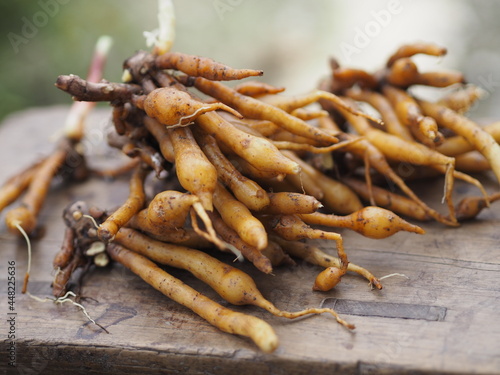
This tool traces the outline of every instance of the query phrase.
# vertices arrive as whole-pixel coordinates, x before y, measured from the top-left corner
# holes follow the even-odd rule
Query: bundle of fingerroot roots
[[[424,230],[409,222],[433,220],[448,226],[458,226],[461,220],[473,218],[500,197],[499,193],[489,194],[470,172],[485,172],[500,177],[500,122],[482,127],[463,115],[480,95],[480,89],[466,84],[460,72],[420,72],[411,57],[417,54],[443,56],[447,50],[433,44],[420,43],[402,46],[388,60],[386,66],[374,73],[343,67],[331,60],[332,74],[315,90],[304,95],[286,96],[282,88],[270,86],[255,78],[264,72],[256,70],[234,69],[206,58],[173,52],[159,53],[139,52],[125,61],[122,84],[71,75],[59,76],[55,85],[79,102],[110,102],[113,127],[107,142],[131,158],[130,163],[119,170],[94,172],[103,175],[130,174],[130,195],[117,210],[107,211],[109,207],[93,207],[90,202],[72,202],[62,214],[67,227],[61,250],[54,259],[53,296],[64,296],[75,269],[120,263],[168,297],[185,306],[221,330],[251,338],[262,351],[271,352],[279,345],[274,329],[264,320],[221,306],[168,273],[169,266],[185,269],[214,289],[227,302],[237,305],[254,304],[275,315],[291,319],[309,314],[329,313],[347,329],[355,328],[330,308],[309,308],[296,312],[281,311],[262,296],[252,278],[238,268],[239,261],[228,265],[212,255],[214,249],[234,254],[237,259],[250,262],[265,275],[281,264],[292,266],[297,259],[318,265],[318,277],[310,282],[313,290],[328,291],[337,285],[349,270],[362,276],[375,288],[382,289],[381,281],[365,269],[349,262],[341,236],[333,228],[347,228],[374,239],[381,239],[403,230],[423,235]],[[36,218],[52,177],[65,168],[68,153],[84,159],[77,146],[83,136],[82,130],[66,134],[53,154],[9,180],[3,189],[10,194],[1,208],[28,190],[20,207],[7,213],[8,226],[14,232],[32,232],[36,226]],[[443,206],[430,208],[407,184],[409,180],[442,175],[435,183],[443,183]],[[409,91],[415,84],[441,88],[450,86],[437,102],[417,98]],[[476,196],[468,196],[458,204],[451,200],[455,178],[475,186]],[[64,174],[73,179],[88,175],[89,170]],[[401,174],[401,165],[411,165],[412,174]],[[154,184],[154,194],[145,194],[147,183]],[[247,79],[234,86],[221,81]]]

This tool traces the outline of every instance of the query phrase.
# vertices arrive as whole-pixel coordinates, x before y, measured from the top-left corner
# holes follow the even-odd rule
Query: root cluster
[[[214,247],[248,261],[267,274],[282,263],[292,265],[298,257],[319,266],[318,277],[310,283],[314,290],[327,291],[336,286],[348,270],[360,274],[378,289],[382,288],[380,281],[363,267],[350,263],[341,235],[323,228],[348,228],[370,238],[381,239],[400,231],[424,234],[422,229],[398,216],[420,221],[435,220],[445,225],[458,226],[460,220],[472,218],[500,197],[499,193],[488,195],[479,181],[464,173],[490,170],[500,178],[499,123],[482,128],[463,114],[477,98],[479,92],[471,86],[463,86],[464,79],[459,72],[420,73],[411,57],[419,52],[440,57],[447,51],[437,45],[420,43],[404,46],[389,58],[385,67],[374,73],[342,67],[332,60],[332,74],[321,83],[320,89],[298,96],[284,96],[281,89],[256,81],[244,81],[233,88],[220,82],[263,75],[259,70],[234,69],[207,58],[172,52],[159,54],[140,51],[124,62],[124,83],[86,80],[74,75],[60,76],[55,85],[80,102],[110,102],[114,127],[108,139],[110,145],[120,149],[131,158],[131,164],[116,174],[132,170],[129,196],[115,212],[108,212],[79,201],[69,205],[63,215],[67,228],[61,250],[54,259],[55,277],[52,290],[56,297],[65,295],[70,277],[78,267],[105,266],[112,260],[123,265],[170,298],[186,306],[223,331],[250,337],[263,351],[271,352],[278,346],[278,340],[272,328],[260,319],[232,311],[210,300],[172,276],[157,264],[185,269],[209,285],[227,301],[235,305],[255,304],[278,316],[293,318],[309,314],[329,313],[347,329],[355,328],[330,309],[309,308],[298,312],[281,311],[262,296],[253,280],[238,268],[221,262],[203,250]],[[50,180],[64,164],[65,157],[79,140],[68,138],[54,155],[8,181],[4,187],[0,210],[28,189],[23,210],[7,216],[8,221],[32,232]],[[421,167],[422,174],[444,174],[444,197],[448,210],[446,215],[428,206],[407,185],[408,176],[398,175],[394,163],[405,163]],[[458,89],[435,103],[415,98],[408,89],[415,85],[442,87],[455,85]],[[482,195],[467,198],[456,206],[451,197],[456,177],[474,185]],[[335,243],[337,258],[302,240],[319,239]],[[145,185],[152,179],[161,180],[162,190],[153,196],[145,195]],[[373,118],[356,107],[359,102],[369,103],[379,114]],[[387,180],[398,189],[388,189]]]

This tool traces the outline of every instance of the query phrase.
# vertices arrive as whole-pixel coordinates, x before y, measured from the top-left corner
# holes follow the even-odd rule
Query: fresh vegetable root
[[[349,112],[339,109],[343,116],[355,127],[357,132],[364,136],[388,158],[394,160],[420,165],[440,166],[445,169],[445,176],[444,199],[448,205],[449,213],[449,218],[452,225],[456,225],[456,219],[454,211],[454,206],[451,198],[453,189],[454,180],[455,160],[439,153],[421,144],[414,142],[409,142],[392,135],[371,127],[365,119],[353,116]]]
[[[190,287],[160,268],[156,264],[144,257],[119,245],[112,243],[107,246],[107,251],[111,258],[132,271],[153,287],[174,301],[190,309],[211,324],[225,332],[250,337],[260,349],[267,353],[273,352],[278,346],[278,338],[270,325],[262,320],[248,315],[232,311],[222,306]]]
[[[261,295],[252,277],[234,267],[227,265],[199,250],[214,245],[223,251],[234,253],[239,260],[247,259],[260,271],[270,275],[279,264],[295,264],[290,256],[302,258],[324,268],[315,278],[313,290],[326,291],[336,286],[349,270],[369,279],[371,286],[381,289],[380,280],[365,269],[349,262],[341,234],[315,229],[321,226],[350,228],[370,238],[384,238],[401,230],[422,234],[421,228],[380,207],[364,207],[362,199],[419,220],[435,220],[451,226],[476,215],[492,201],[500,199],[499,193],[488,194],[478,180],[457,171],[479,155],[482,171],[491,168],[500,180],[499,148],[496,127],[481,128],[457,113],[467,110],[478,96],[473,90],[461,96],[447,96],[438,104],[415,100],[406,88],[416,84],[438,87],[464,82],[462,74],[454,72],[420,72],[412,58],[415,54],[445,55],[446,49],[429,43],[416,43],[404,46],[388,59],[386,67],[375,73],[340,66],[332,60],[332,76],[322,81],[320,89],[301,95],[287,96],[278,94],[284,89],[257,82],[245,82],[232,88],[218,82],[262,75],[259,70],[235,69],[206,58],[173,52],[157,47],[150,53],[141,50],[125,62],[124,84],[85,81],[76,76],[60,76],[56,85],[82,101],[109,101],[113,108],[114,131],[107,142],[155,171],[157,177],[145,191],[153,198],[147,206],[144,185],[145,176],[138,176],[139,165],[131,181],[131,193],[125,205],[106,219],[106,212],[97,210],[90,216],[99,230],[88,219],[77,221],[91,210],[74,211],[75,217],[64,216],[68,228],[61,250],[53,262],[57,271],[53,286],[57,296],[63,293],[74,270],[91,264],[97,255],[122,263],[157,289],[189,308],[224,331],[250,337],[263,351],[272,352],[279,343],[271,327],[261,320],[231,311],[211,301],[159,268],[155,263],[186,269],[215,290],[228,302],[238,305],[254,304],[280,317],[294,318],[308,314],[331,313],[345,328],[355,328],[329,309],[308,309],[296,312],[281,311]],[[406,163],[444,173],[444,200],[448,208],[448,217],[428,207],[395,171]],[[467,197],[456,207],[452,201],[453,183],[457,177],[481,189],[484,197]],[[35,180],[35,174],[14,181],[4,202],[15,200]],[[328,255],[303,239],[335,240],[337,257]],[[364,114],[346,96],[372,105],[379,115]],[[21,205],[17,214],[33,213],[29,205]],[[388,183],[392,193],[378,185],[385,179]],[[195,89],[211,97],[200,100]],[[305,107],[318,102],[324,109]],[[82,133],[78,127],[74,137],[79,138]],[[362,173],[366,183],[357,180]]]
[[[401,87],[407,87],[413,85],[424,85],[436,87],[445,87],[464,82],[464,78],[462,73],[455,71],[432,72],[420,73],[415,63],[409,58],[398,58],[389,69],[385,77],[390,84]]]
[[[218,178],[229,188],[238,200],[246,205],[250,210],[259,210],[269,205],[269,198],[265,190],[256,183],[243,175],[235,168],[222,152],[217,144],[215,138],[201,131],[194,129],[194,134],[199,144],[206,156],[215,167],[217,171]]]
[[[56,255],[53,260],[53,266],[55,270],[62,269],[66,267],[72,258],[75,252],[74,242],[75,236],[75,232],[73,228],[67,227],[65,231],[63,242],[60,251]]]
[[[15,234],[19,234],[19,230],[18,226],[22,227],[26,233],[30,234],[34,231],[37,224],[37,216],[42,206],[49,189],[51,181],[56,173],[63,164],[68,152],[67,147],[61,147],[48,157],[36,170],[35,174],[33,175],[26,193],[22,200],[22,205],[7,212],[5,220],[8,230]]]
[[[185,224],[191,208],[195,202],[200,202],[197,196],[187,193],[183,193],[176,191],[168,190],[157,194],[149,204],[147,208],[140,211],[130,220],[129,224],[151,234],[158,236],[162,236],[166,232],[178,233],[182,238],[185,232],[183,228]]]
[[[443,142],[443,135],[438,131],[438,127],[434,119],[430,117],[425,117],[417,103],[409,94],[402,90],[392,86],[386,85],[383,89],[384,94],[392,104],[401,122],[410,128],[417,139],[421,140],[425,144],[432,147]]]
[[[269,141],[264,138],[250,135],[236,128],[230,123],[217,113],[208,113],[196,119],[196,124],[200,126],[205,132],[231,149],[236,154],[258,169],[275,173],[294,174],[299,172],[300,168],[297,164],[286,157]]]
[[[288,97],[277,95],[272,95],[261,98],[261,100],[265,102],[281,109],[287,112],[291,112],[310,104],[320,101],[329,102],[348,111],[354,115],[364,117],[378,123],[382,123],[380,120],[362,112],[354,108],[337,96],[329,92],[321,90],[317,90],[307,94],[294,97]]]
[[[272,94],[276,94],[284,91],[286,89],[283,87],[276,87],[269,84],[263,82],[253,81],[247,81],[239,84],[234,87],[235,90],[241,94],[248,96],[254,97],[258,97],[264,95]]]
[[[337,139],[330,135],[324,133],[320,130],[297,118],[289,114],[285,111],[275,106],[260,101],[251,97],[242,95],[236,91],[218,82],[214,82],[201,78],[195,78],[194,83],[195,87],[206,94],[211,96],[234,108],[245,117],[272,121],[277,125],[295,134],[323,142],[327,144],[336,143]]]
[[[157,57],[155,63],[156,67],[162,69],[175,69],[181,71],[186,74],[192,76],[197,76],[212,80],[238,80],[249,77],[256,76],[263,76],[263,70],[239,69],[235,69],[222,64],[218,63],[213,60],[208,58],[190,55],[174,52],[167,52]]]
[[[433,43],[418,42],[416,43],[402,45],[393,55],[392,54],[389,58],[386,65],[389,67],[393,65],[399,59],[411,57],[417,54],[424,54],[432,56],[444,56],[447,52],[446,48]]]
[[[436,148],[441,153],[448,156],[456,156],[471,151],[475,149],[474,145],[467,141],[467,139],[461,136],[457,135],[452,137],[447,138],[441,145]],[[500,143],[500,122],[495,122],[485,126],[481,128],[488,133],[494,138],[497,143]]]
[[[373,185],[372,190],[372,195],[376,204],[389,210],[420,221],[429,221],[431,218],[426,209],[419,205],[415,201],[382,188]],[[345,178],[341,180],[366,201],[369,201],[370,197],[368,185],[362,181],[354,178]],[[439,217],[439,221],[449,225],[445,217],[443,222]]]
[[[348,68],[332,66],[332,76],[334,84],[340,88],[347,87],[351,87],[355,84],[359,85],[360,87],[374,89],[379,85],[375,76],[365,71],[360,69]]]
[[[238,117],[242,117],[239,113],[230,107],[222,103],[206,103],[200,102],[192,98],[188,93],[172,87],[157,88],[146,96],[134,97],[134,103],[138,108],[142,109],[151,117],[157,120],[168,127],[173,128],[185,126],[191,123],[199,116],[207,112],[218,110],[224,110],[229,112]]]
[[[313,285],[312,289],[315,291],[321,291],[325,292],[330,290],[334,288],[340,281],[343,275],[342,268],[333,267],[329,267],[324,270],[318,274]]]
[[[365,175],[366,185],[361,187],[360,183],[352,184],[346,184],[360,197],[374,205],[374,203],[381,205],[386,208],[393,205],[400,211],[395,211],[423,221],[428,220],[430,216],[437,221],[452,226],[457,225],[424,203],[407,185],[404,181],[391,167],[387,161],[383,153],[366,139],[361,139],[360,142],[347,146],[347,150],[355,155],[364,159],[365,163]],[[369,167],[373,168],[386,177],[390,181],[398,186],[411,200],[407,200],[400,196],[396,197],[393,193],[387,194],[378,187],[370,185]],[[338,136],[340,139],[357,137],[355,135],[346,133]],[[332,127],[331,120],[327,118],[320,123]],[[342,182],[347,182],[350,178],[344,178]],[[393,202],[392,197],[395,198]]]
[[[102,82],[96,83],[87,81],[76,75],[62,75],[57,78],[55,86],[60,89],[69,93],[79,101],[93,101],[97,102],[102,101],[108,101],[127,102],[131,100],[133,95],[139,94],[142,90],[139,85],[132,84],[118,83]]]
[[[489,162],[492,170],[500,184],[500,146],[491,135],[480,127],[474,122],[452,110],[444,106],[426,101],[418,101],[426,115],[434,117],[439,124],[454,131],[456,134],[461,135],[469,141],[475,148],[482,153]]]
[[[337,253],[341,263],[340,271],[342,276],[347,270],[349,262],[345,252],[341,235],[336,233],[313,229],[306,224],[296,215],[279,215],[263,218],[273,231],[286,240],[296,240],[308,238],[309,239],[326,239],[335,240],[337,247]]]
[[[407,126],[402,124],[397,115],[396,112],[391,105],[388,99],[383,95],[379,93],[367,90],[353,89],[346,90],[346,95],[352,99],[369,103],[372,106],[380,113],[384,122],[385,128],[386,131],[391,134],[396,135],[406,140],[410,141],[414,140]]]
[[[16,200],[28,187],[32,180],[40,163],[38,163],[22,171],[16,175],[10,178],[0,189],[0,212],[6,207]]]
[[[235,231],[236,231],[242,240],[261,251],[268,245],[267,238],[267,234],[264,227],[260,221],[254,217],[248,208],[242,203],[236,199],[219,183],[216,187],[213,196],[215,206],[217,210],[226,224]]]
[[[248,260],[259,270],[264,273],[269,274],[272,272],[273,268],[270,260],[259,250],[243,241],[234,230],[229,227],[223,220],[217,212],[212,212],[208,214],[217,233],[225,242],[233,246]]]
[[[324,206],[315,197],[304,194],[287,192],[277,192],[275,193],[268,193],[270,204],[258,213],[267,214],[310,214],[315,212]]]
[[[224,263],[200,251],[153,241],[138,233],[128,229],[124,229],[117,235],[117,241],[131,250],[159,263],[187,270],[214,289],[218,294],[231,304],[238,305],[255,305],[267,310],[274,315],[292,319],[311,314],[331,313],[341,325],[354,330],[354,326],[341,319],[334,310],[326,308],[311,308],[296,312],[281,311],[269,301],[265,299],[250,276],[242,271]]]
[[[456,213],[457,211],[457,220],[462,221],[469,220],[476,217],[484,208],[489,207],[490,204],[500,199],[500,192],[498,192],[493,194],[486,198],[484,196],[480,197],[467,197],[463,198],[457,206]]]
[[[340,214],[349,214],[362,208],[363,206],[357,195],[348,187],[342,183],[325,175],[305,162],[294,154],[288,151],[282,152],[300,165],[305,174],[307,174],[316,184],[323,191],[324,195],[321,199],[321,203],[327,208],[333,212]]]
[[[135,214],[141,210],[145,202],[144,181],[149,171],[144,169],[139,164],[136,168],[130,182],[130,191],[129,196],[121,207],[107,218],[106,221],[101,224],[98,229],[98,235],[101,240],[105,242],[112,241],[118,230],[128,222]]]
[[[276,236],[271,236],[272,240],[276,242],[289,254],[294,257],[297,257],[303,259],[309,263],[321,266],[326,268],[331,267],[341,268],[341,263],[339,259],[327,254],[317,247],[300,241],[288,241]],[[382,285],[379,280],[374,275],[364,268],[349,262],[347,270],[358,274],[364,277],[377,289],[382,289]]]
[[[346,216],[329,215],[320,213],[302,214],[298,215],[305,223],[333,227],[341,227],[353,230],[367,237],[375,239],[381,239],[392,235],[400,231],[406,231],[421,234],[426,233],[423,229],[404,220],[390,211],[379,207],[369,206]]]
[[[212,211],[213,207],[212,200],[212,196],[215,190],[217,182],[217,170],[200,148],[189,128],[177,128],[175,129],[169,129],[168,131],[175,155],[175,160],[177,176],[180,184],[187,190],[199,198],[205,210]]]

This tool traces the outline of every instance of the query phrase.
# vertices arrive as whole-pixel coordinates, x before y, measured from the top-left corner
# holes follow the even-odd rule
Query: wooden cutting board
[[[355,332],[349,332],[327,315],[309,317],[293,321],[275,317],[255,307],[230,307],[266,320],[274,327],[281,344],[274,354],[263,354],[247,339],[221,332],[185,308],[171,301],[119,265],[93,271],[84,278],[84,303],[89,315],[108,330],[108,334],[89,322],[78,308],[69,304],[42,303],[19,293],[27,262],[26,243],[7,232],[4,222],[5,212],[0,217],[0,282],[2,314],[1,334],[4,339],[9,332],[8,261],[14,261],[16,274],[15,319],[15,339],[16,368],[10,367],[5,354],[0,360],[0,368],[7,373],[59,374],[78,373],[161,374],[322,374],[345,373],[361,374],[450,373],[500,373],[500,203],[480,214],[477,220],[463,224],[460,228],[448,228],[436,223],[421,224],[427,233],[423,235],[399,233],[385,240],[369,240],[355,233],[342,231],[350,261],[368,268],[378,277],[398,272],[408,277],[394,276],[383,281],[384,290],[371,290],[367,282],[356,275],[346,276],[336,289],[328,293],[312,292],[311,287],[319,268],[304,263],[277,268],[273,275],[262,275],[247,263],[238,265],[253,276],[265,296],[282,309],[292,311],[322,304],[336,308],[345,319],[357,325]],[[45,235],[33,242],[33,260],[29,291],[39,297],[51,296],[52,259],[60,247],[64,228],[60,213],[68,203],[81,199],[104,208],[112,208],[120,204],[128,194],[127,177],[114,180],[92,179],[80,184],[53,187],[40,216]],[[52,150],[51,137],[62,127],[68,107],[52,107],[21,112],[6,119],[0,127],[0,181]],[[125,160],[117,153],[105,144],[105,133],[109,123],[109,108],[94,111],[89,121],[90,130],[85,145],[92,165],[113,165]],[[423,183],[419,190],[420,196],[439,207],[442,191],[442,179]],[[174,275],[222,304],[228,305],[211,290],[183,271],[168,270]],[[455,199],[478,192],[468,185],[457,183]],[[490,191],[499,188],[490,175],[481,179]],[[327,251],[335,253],[330,244],[321,243]],[[220,257],[231,263],[231,257]]]

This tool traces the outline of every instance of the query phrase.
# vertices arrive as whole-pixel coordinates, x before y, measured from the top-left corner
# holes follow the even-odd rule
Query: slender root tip
[[[384,126],[385,124],[383,120],[372,116],[363,112],[358,111],[358,113],[357,114],[362,117],[364,117],[376,123],[381,126]]]
[[[355,325],[348,322],[341,318],[340,317],[334,310],[330,310],[330,312],[336,319],[338,323],[347,328],[351,330],[355,329]]]
[[[389,278],[396,276],[402,277],[407,279],[407,280],[411,279],[406,275],[401,273],[391,273],[393,274],[389,274],[379,278],[379,280],[381,280]]]
[[[383,287],[379,279],[375,278],[374,277],[371,281],[370,279],[370,286],[375,288],[379,290],[383,289]]]
[[[24,277],[23,285],[21,293],[24,294],[28,291],[27,290],[29,280],[29,276],[30,276],[28,272],[27,272]]]
[[[410,232],[418,234],[424,234],[426,233],[424,229],[419,226],[406,222],[402,229],[408,232]]]
[[[351,324],[346,322],[342,320],[341,324],[345,326],[347,328],[351,330],[353,330],[357,327],[353,324]]]

